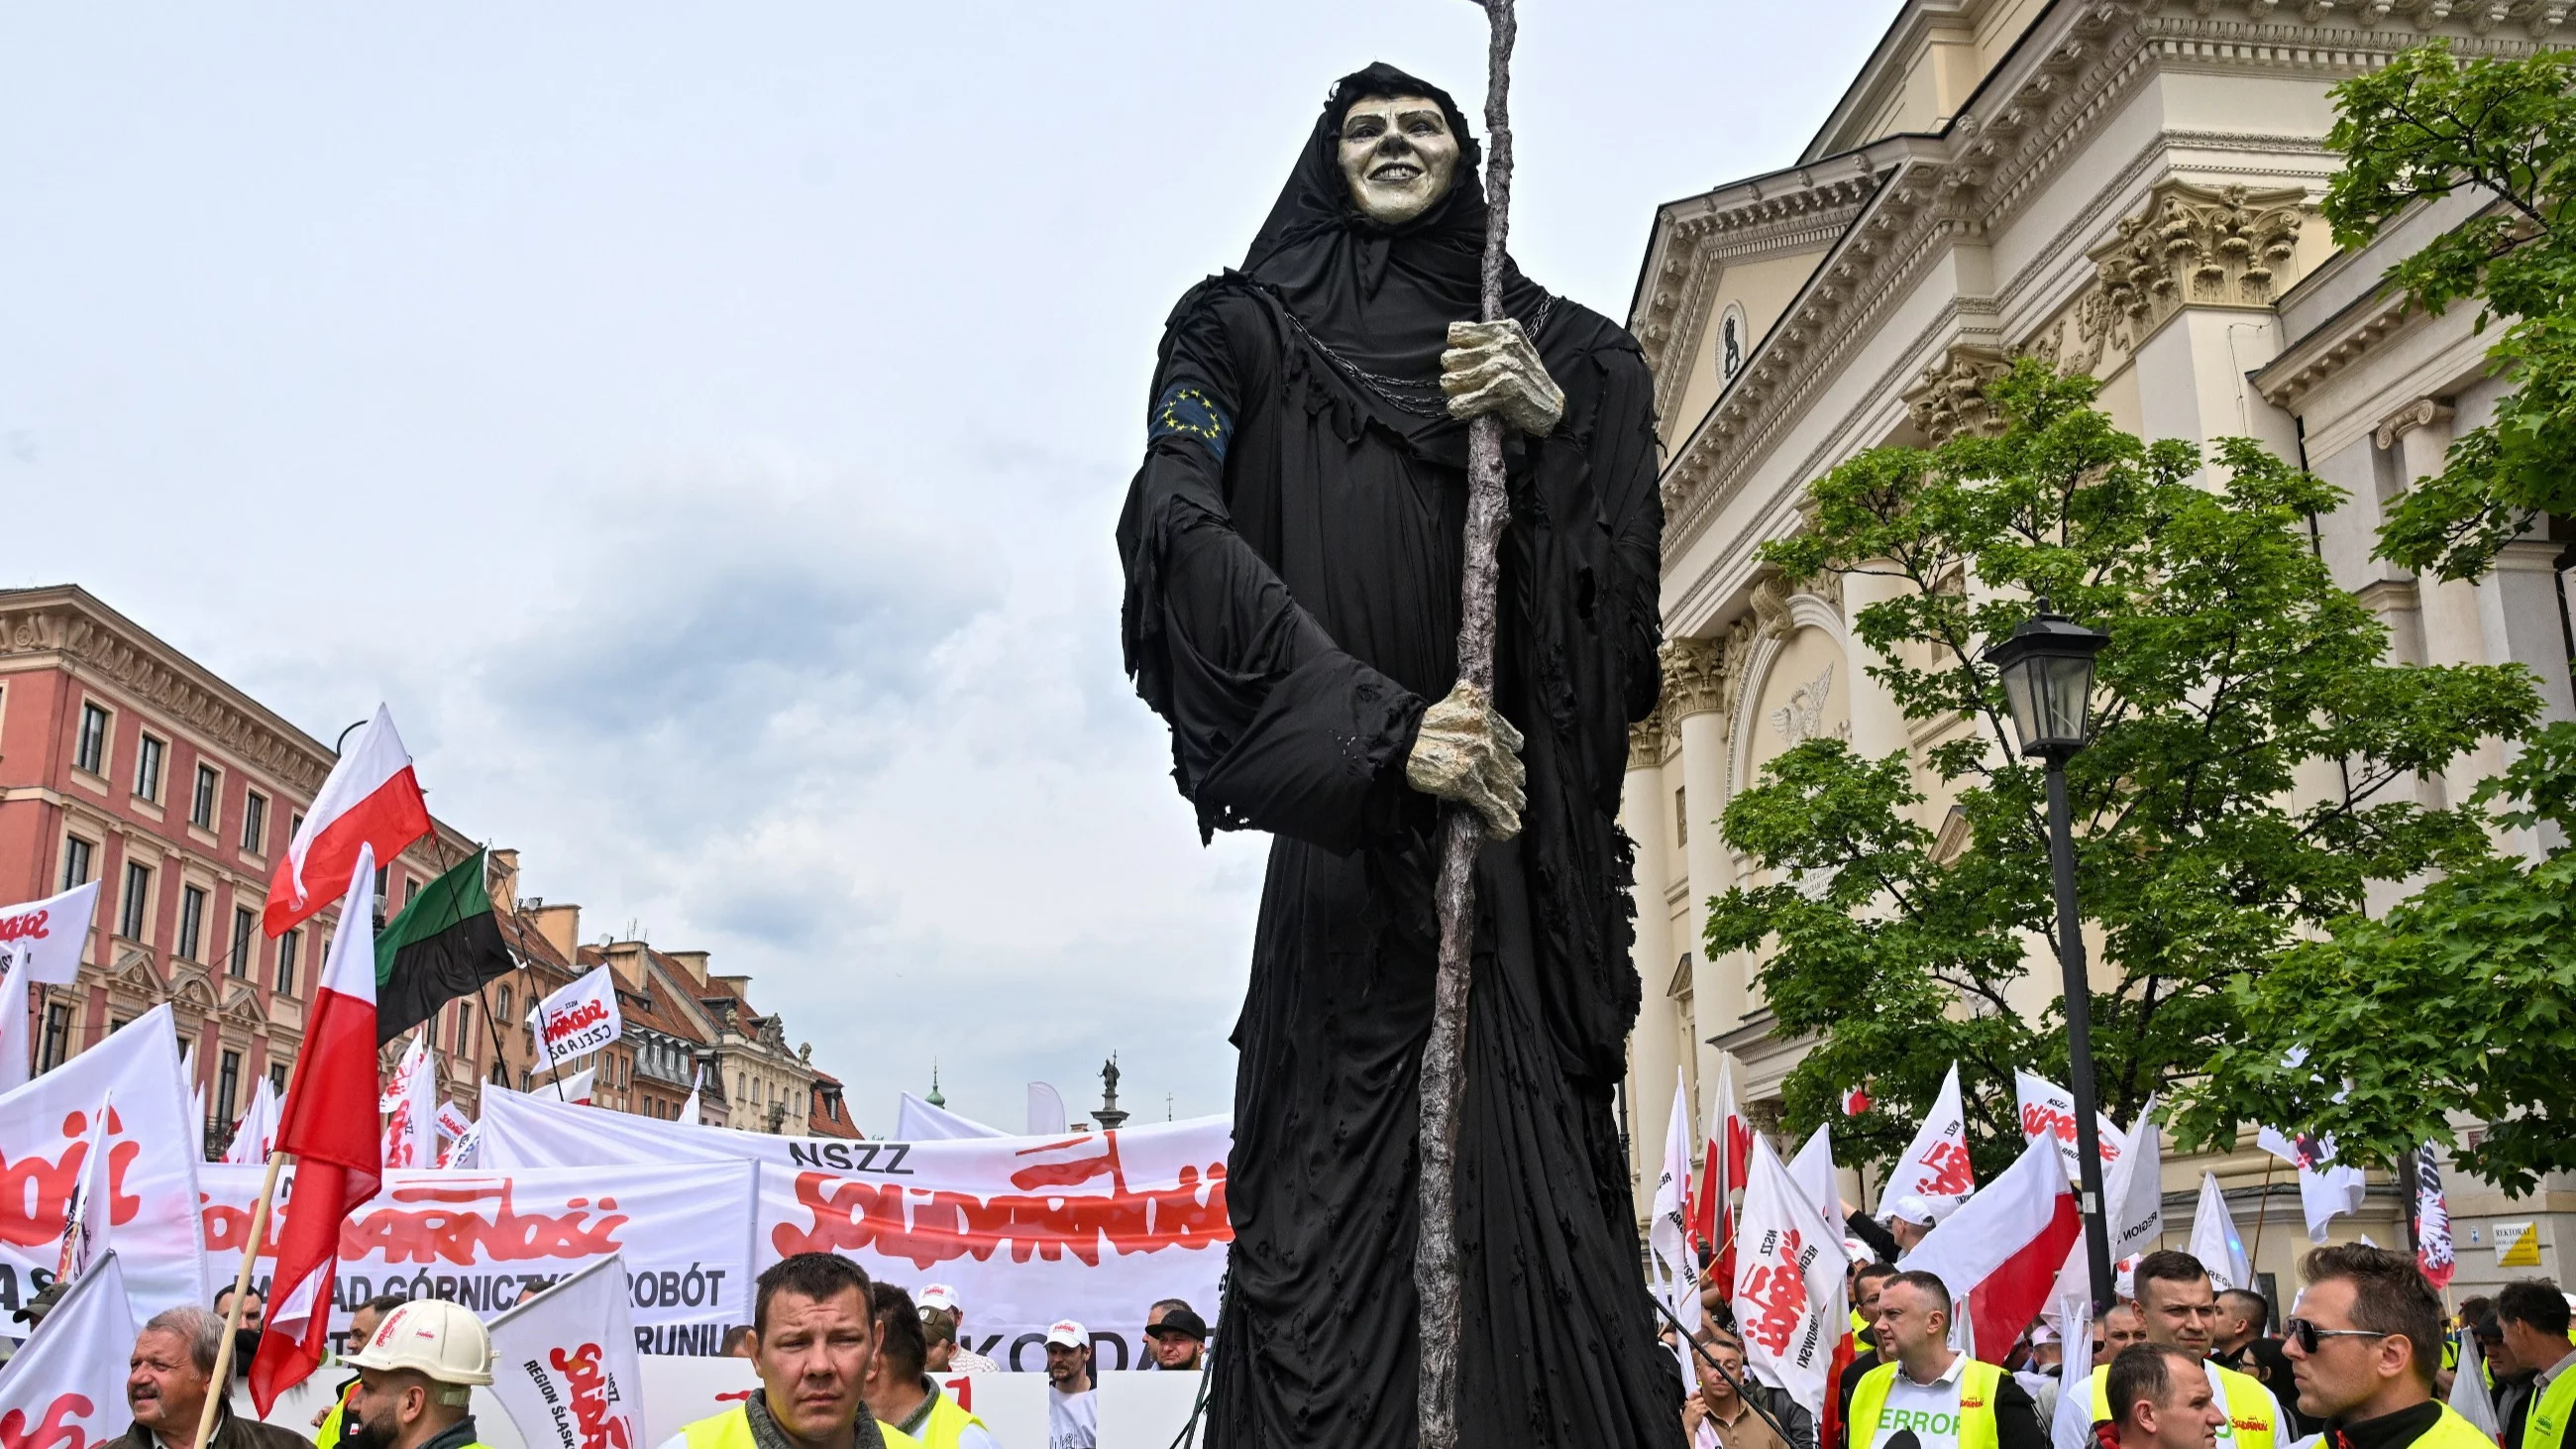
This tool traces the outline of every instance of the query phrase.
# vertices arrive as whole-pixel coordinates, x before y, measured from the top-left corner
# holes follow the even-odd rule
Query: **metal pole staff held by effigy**
[[[1418,1144],[1420,1222],[1413,1270],[1420,1317],[1417,1421],[1419,1449],[1458,1449],[1457,1383],[1462,1304],[1454,1189],[1474,924],[1474,868],[1483,837],[1483,821],[1474,809],[1453,803],[1444,811],[1436,897],[1441,923],[1433,1018],[1421,1060]],[[1507,509],[1501,416],[1488,411],[1470,423],[1461,620],[1457,643],[1458,679],[1492,697],[1498,582],[1497,548]],[[1486,105],[1488,222],[1481,269],[1481,319],[1501,321],[1512,167],[1512,135],[1508,120],[1509,59],[1517,33],[1513,0],[1477,0],[1490,22]]]
[[[1783,1445],[1796,1443],[1784,1425],[1755,1396],[1752,1385],[1729,1371],[1715,1359],[1706,1346],[1687,1331],[1672,1308],[1650,1293],[1647,1297],[1697,1358],[1717,1373],[1719,1377],[1732,1386],[1739,1399],[1778,1434]]]

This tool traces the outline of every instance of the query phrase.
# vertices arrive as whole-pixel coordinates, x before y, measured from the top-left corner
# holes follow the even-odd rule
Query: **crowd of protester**
[[[1697,1382],[1679,1410],[1685,1439],[1694,1449],[2216,1449],[2518,1449],[2568,1449],[2567,1426],[2576,1415],[2576,1339],[2570,1336],[2571,1300],[2547,1279],[2520,1280],[2449,1315],[2410,1255],[2356,1244],[2313,1248],[2299,1264],[2304,1284],[2275,1335],[2272,1303],[2252,1290],[2218,1291],[2201,1261],[2182,1251],[2152,1251],[2134,1264],[2127,1295],[2086,1323],[2033,1322],[1999,1363],[1983,1363],[1960,1349],[1952,1292],[1937,1276],[1862,1257],[1848,1276],[1853,1343],[1833,1383],[1825,1423],[1750,1372],[1720,1283],[1703,1290],[1704,1323],[1689,1358]],[[2459,1374],[2475,1372],[2494,1416],[2493,1434],[2453,1407]],[[1898,1252],[1923,1229],[1900,1208],[1871,1235]],[[2070,1333],[2086,1367],[2068,1378]]]

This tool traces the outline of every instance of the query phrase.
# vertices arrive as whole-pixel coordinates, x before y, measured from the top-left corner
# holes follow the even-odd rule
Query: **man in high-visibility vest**
[[[871,1417],[864,1396],[864,1384],[882,1338],[873,1312],[873,1286],[865,1270],[852,1260],[829,1253],[806,1252],[786,1257],[758,1276],[754,1306],[755,1362],[762,1389],[726,1412],[688,1424],[660,1449],[919,1449],[916,1439]]]
[[[2279,1405],[2270,1391],[2252,1377],[2209,1361],[2219,1306],[2210,1277],[2198,1259],[2181,1251],[2161,1250],[2142,1257],[2135,1270],[2136,1308],[2149,1343],[2178,1349],[2201,1364],[2215,1400],[2228,1422],[2216,1432],[2221,1449],[2271,1449],[2286,1442]],[[2108,1396],[2107,1362],[2078,1382],[2063,1386],[2052,1421],[2053,1449],[2090,1449],[2098,1442],[2096,1426],[2112,1420],[2114,1406]]]
[[[1916,1270],[1898,1273],[1881,1287],[1877,1326],[1879,1353],[1892,1359],[1865,1374],[1854,1389],[1849,1422],[1850,1449],[1888,1449],[1900,1433],[1921,1449],[2043,1449],[2045,1441],[2026,1391],[1996,1366],[1970,1358],[1948,1346],[1954,1305],[1944,1283],[1932,1273]]]
[[[2204,1362],[2184,1350],[2166,1344],[2140,1343],[2125,1349],[2106,1366],[2105,1386],[2113,1412],[2107,1426],[2116,1449],[2212,1449],[2227,1418],[2202,1368]]]
[[[2492,1312],[2513,1360],[2535,1375],[2515,1414],[2520,1423],[2506,1425],[2505,1449],[2563,1449],[2572,1412],[2576,1410],[2576,1359],[2576,1340],[2570,1340],[2571,1313],[2567,1300],[2554,1284],[2543,1280],[2524,1280],[2507,1285],[2497,1294]]]
[[[996,1442],[980,1419],[926,1372],[927,1342],[922,1316],[908,1292],[895,1285],[878,1281],[873,1285],[872,1300],[881,1342],[865,1380],[863,1392],[871,1415],[881,1423],[892,1425],[919,1441],[927,1449],[999,1449]]]
[[[2306,1283],[2285,1323],[2285,1344],[2302,1413],[2328,1421],[2327,1437],[2339,1449],[2485,1449],[2495,1441],[2432,1394],[2443,1338],[2441,1301],[2422,1276],[2412,1255],[2354,1243],[2312,1249],[2301,1262]]]

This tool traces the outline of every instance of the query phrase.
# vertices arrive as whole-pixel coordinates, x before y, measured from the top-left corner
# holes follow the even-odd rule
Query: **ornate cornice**
[[[1940,136],[1891,138],[1909,143],[1852,225],[1706,414],[1674,449],[1663,477],[1667,560],[1678,557],[1743,486],[1819,389],[1869,337],[1927,263],[1949,244],[1984,236],[2013,215],[2089,141],[2136,86],[2160,69],[2231,73],[2285,71],[2340,78],[2378,68],[2418,37],[2384,20],[2412,19],[2421,29],[2472,30],[2454,45],[2460,54],[2526,55],[2530,43],[2488,33],[2510,20],[2539,36],[2558,28],[2570,6],[2556,0],[2363,0],[2364,17],[2331,0],[2286,4],[2249,0],[2095,0],[2051,12]],[[2168,146],[2200,147],[2203,138],[2174,133]],[[1961,297],[1961,312],[1972,301],[1991,314],[1995,299]],[[1659,244],[1659,259],[1669,263],[1673,248]]]
[[[1720,712],[1727,708],[1730,656],[1723,640],[1680,638],[1665,642],[1661,659],[1664,684],[1661,711],[1673,722],[1695,715]]]
[[[308,798],[319,788],[334,758],[330,751],[272,716],[211,674],[75,588],[0,594],[0,659],[50,653],[93,672],[158,709],[238,759]]]
[[[2310,391],[2338,375],[2417,315],[2408,299],[2400,294],[2386,296],[2359,312],[2347,325],[2319,330],[2327,334],[2304,339],[2256,374],[2255,385],[2267,401],[2278,407],[2292,408]]]

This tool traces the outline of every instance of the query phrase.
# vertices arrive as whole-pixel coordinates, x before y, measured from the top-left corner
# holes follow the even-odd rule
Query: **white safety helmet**
[[[349,1356],[346,1362],[363,1369],[412,1371],[445,1385],[476,1386],[492,1384],[490,1340],[486,1329],[470,1310],[446,1300],[422,1299],[405,1302],[388,1313],[361,1350]]]

